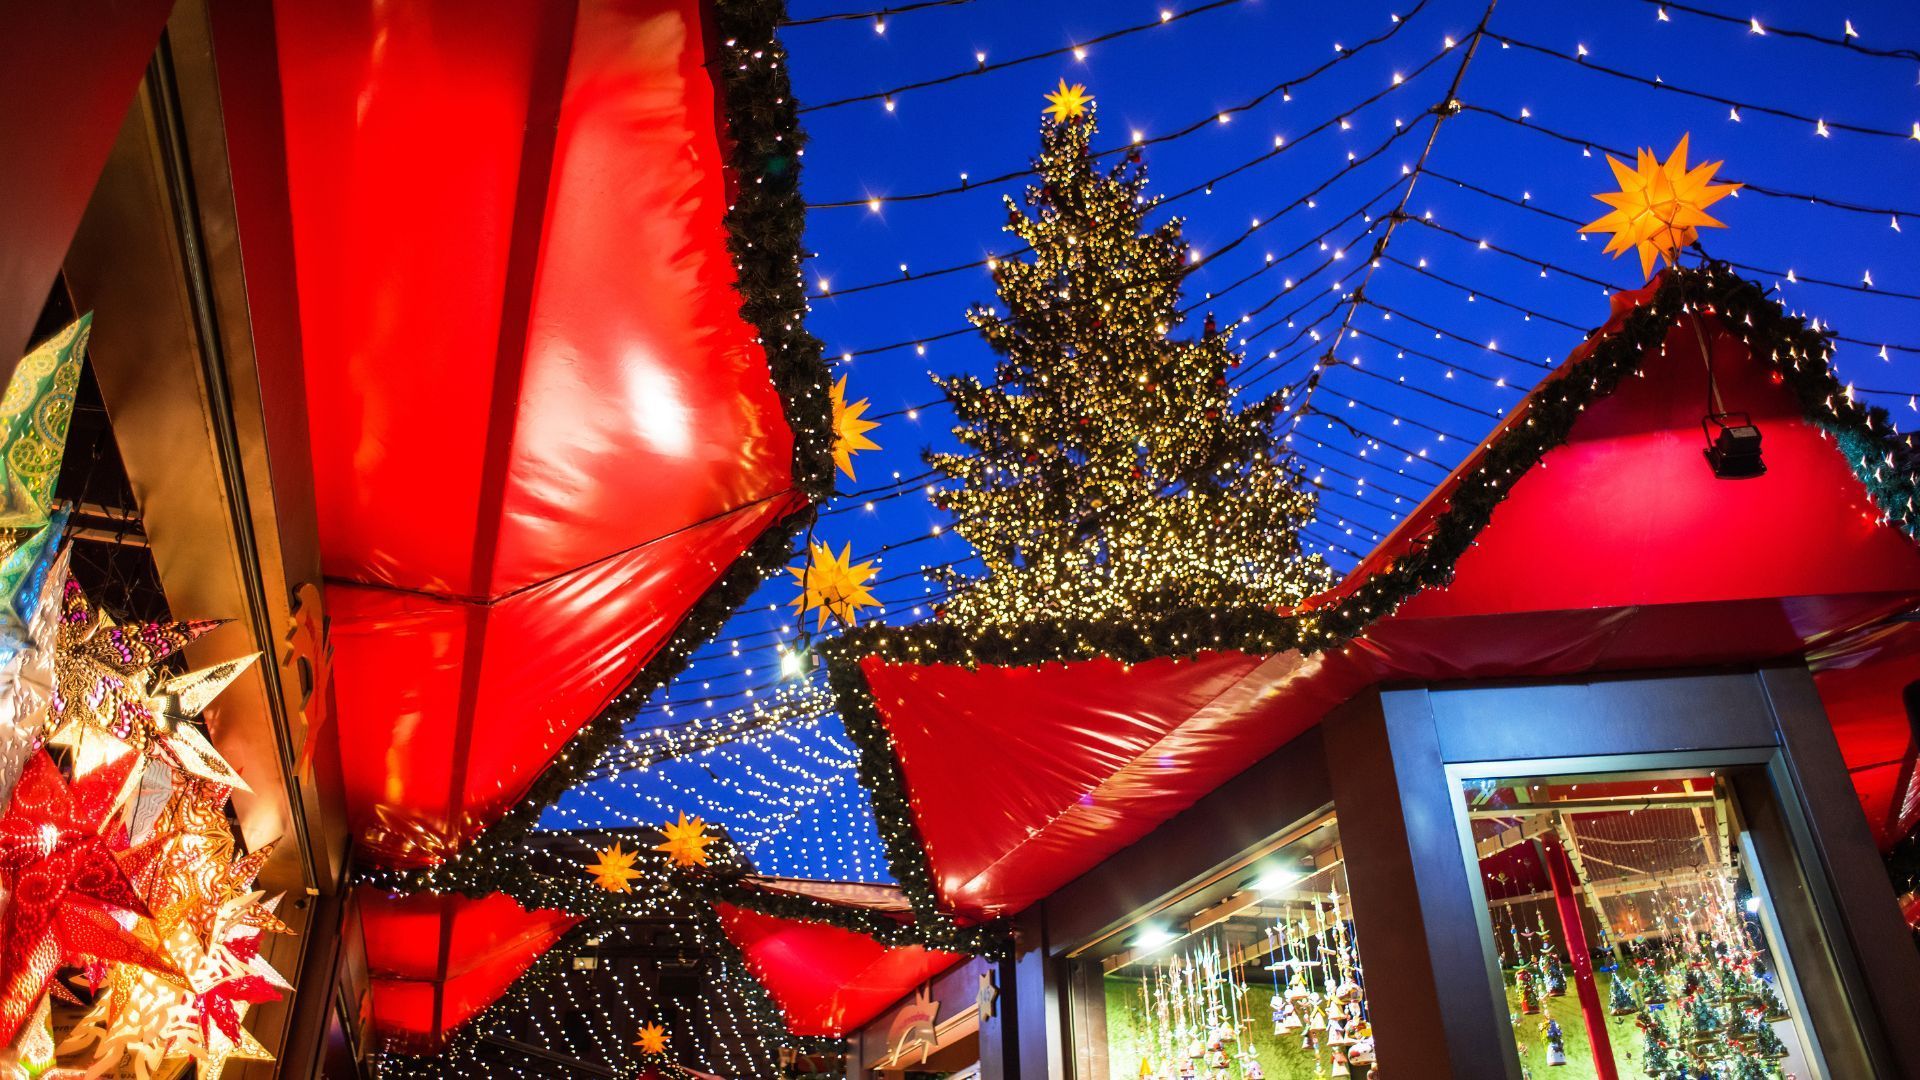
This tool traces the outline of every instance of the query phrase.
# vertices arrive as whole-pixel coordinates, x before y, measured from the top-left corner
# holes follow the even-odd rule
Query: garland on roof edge
[[[731,145],[729,164],[739,188],[724,220],[735,265],[741,316],[756,328],[794,440],[792,477],[811,505],[765,531],[696,604],[616,699],[638,698],[636,705],[607,707],[564,746],[515,807],[450,860],[422,871],[364,869],[355,876],[362,881],[392,891],[457,891],[471,895],[494,891],[498,875],[514,862],[512,852],[546,810],[615,744],[640,703],[686,668],[692,652],[709,641],[768,576],[790,561],[793,541],[833,487],[831,411],[822,343],[805,329],[806,298],[801,271],[805,206],[798,187],[803,143],[786,66],[786,53],[775,32],[785,17],[785,0],[713,0],[716,41],[707,67],[717,70]]]
[[[1491,441],[1417,546],[1328,607],[1290,615],[1263,609],[1179,608],[1136,622],[1041,622],[966,632],[952,625],[863,626],[825,644],[829,680],[846,729],[857,747],[860,781],[868,789],[890,868],[921,921],[944,933],[956,928],[952,917],[939,909],[923,838],[913,817],[899,760],[859,664],[864,659],[903,664],[1026,665],[1103,657],[1130,663],[1163,658],[1188,658],[1216,650],[1314,653],[1343,647],[1422,590],[1447,586],[1458,558],[1472,545],[1519,478],[1565,440],[1584,408],[1608,396],[1663,343],[1675,320],[1694,308],[1718,315],[1722,331],[1738,337],[1794,391],[1806,419],[1830,435],[1887,520],[1914,537],[1920,481],[1884,409],[1866,406],[1850,397],[1830,371],[1831,337],[1788,313],[1758,284],[1740,277],[1724,263],[1706,259],[1698,268],[1671,268],[1662,275],[1652,298],[1628,313],[1617,332],[1590,341],[1591,351],[1534,390],[1521,413]]]

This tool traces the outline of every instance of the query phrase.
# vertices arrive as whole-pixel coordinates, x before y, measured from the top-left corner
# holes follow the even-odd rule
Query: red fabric
[[[729,180],[699,0],[584,0],[576,5],[482,0],[275,0],[316,493],[334,634],[345,766],[363,851],[386,865],[418,865],[439,859],[518,799],[540,767],[653,654],[703,592],[762,531],[803,505],[790,480],[792,439],[753,328],[743,320],[724,226]]]
[[[729,938],[742,953],[747,967],[784,1012],[789,1032],[796,1036],[841,1036],[862,1026],[916,987],[964,958],[958,955],[914,946],[884,946],[861,934],[824,924],[782,919],[718,902],[715,909]]]
[[[394,895],[362,886],[356,893],[370,973],[373,1025],[385,1048],[419,1054],[439,1047],[453,1030],[492,1002],[579,919],[551,910],[526,911],[503,893],[472,899],[453,894]]]
[[[1876,840],[1884,852],[1920,825],[1920,770],[1913,728],[1902,698],[1905,687],[1920,680],[1920,622],[1896,622],[1872,629],[1813,655],[1811,662],[1817,687]]]
[[[1703,364],[1692,327],[1677,327],[1639,376],[1587,410],[1568,440],[1518,481],[1475,546],[1458,561],[1452,585],[1420,594],[1344,648],[1294,667],[1294,658],[1213,654],[1191,661],[1155,660],[1130,669],[1101,659],[1021,669],[893,665],[869,658],[861,664],[897,749],[942,906],[978,920],[1020,911],[1121,849],[1323,717],[1329,709],[1375,681],[1565,675],[1593,671],[1746,663],[1805,654],[1920,601],[1920,547],[1884,524],[1834,445],[1801,418],[1792,394],[1714,323],[1715,369],[1727,408],[1749,412],[1764,432],[1765,476],[1739,481],[1714,478],[1702,457]],[[1414,549],[1484,445],[1465,464],[1323,603]],[[1615,297],[1616,319],[1651,293]],[[1524,404],[1506,423],[1525,424]]]

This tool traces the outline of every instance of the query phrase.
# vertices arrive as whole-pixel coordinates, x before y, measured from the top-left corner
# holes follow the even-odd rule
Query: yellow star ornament
[[[641,1028],[633,1045],[637,1046],[645,1055],[663,1055],[666,1051],[669,1038],[663,1026],[650,1022]]]
[[[818,611],[818,627],[823,627],[828,615],[836,617],[848,626],[854,626],[859,608],[880,605],[865,583],[876,571],[871,562],[851,564],[851,544],[844,545],[841,554],[836,558],[827,544],[815,542],[810,544],[810,560],[808,566],[788,568],[801,585],[803,593],[792,602],[801,618],[810,610]]]
[[[1042,111],[1051,116],[1055,123],[1062,123],[1082,117],[1087,109],[1093,102],[1092,96],[1087,93],[1084,84],[1069,85],[1061,78],[1057,91],[1043,96],[1050,106]]]
[[[716,839],[705,834],[705,822],[697,817],[690,819],[682,811],[677,822],[670,822],[663,825],[660,830],[665,838],[665,842],[655,846],[654,850],[666,853],[675,865],[683,867],[704,866],[708,861],[708,854],[704,849]]]
[[[1580,228],[1581,233],[1613,233],[1605,250],[1615,256],[1636,249],[1646,275],[1650,277],[1658,257],[1672,264],[1680,249],[1695,241],[1699,227],[1726,227],[1704,210],[1740,188],[1741,184],[1712,184],[1712,179],[1722,162],[1704,163],[1688,169],[1688,137],[1683,135],[1665,163],[1658,162],[1650,149],[1639,149],[1636,165],[1632,168],[1608,154],[1608,161],[1620,185],[1620,190],[1594,196],[1613,209],[1601,218]]]
[[[598,861],[586,866],[596,885],[609,892],[632,892],[631,881],[643,875],[633,867],[639,851],[625,852],[617,840],[610,848],[597,850]]]
[[[878,449],[879,445],[868,438],[866,433],[880,426],[877,422],[864,419],[862,415],[869,406],[869,399],[862,399],[849,405],[846,400],[847,377],[843,376],[831,389],[832,423],[834,440],[832,455],[836,467],[850,479],[856,479],[851,463],[852,454],[860,451]]]

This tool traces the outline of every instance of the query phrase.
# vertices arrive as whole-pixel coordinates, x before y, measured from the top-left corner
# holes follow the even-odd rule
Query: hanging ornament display
[[[850,458],[857,452],[880,449],[879,445],[868,438],[867,433],[880,427],[877,422],[865,419],[863,415],[869,406],[869,401],[864,398],[850,404],[846,401],[847,376],[842,376],[830,389],[834,441],[832,455],[836,468],[850,479],[856,479]]]
[[[1605,250],[1616,257],[1628,251],[1637,251],[1645,274],[1650,277],[1658,258],[1673,264],[1680,250],[1695,241],[1700,227],[1725,227],[1705,209],[1739,189],[1741,184],[1712,184],[1721,162],[1704,163],[1690,169],[1687,165],[1688,137],[1684,134],[1665,162],[1658,161],[1650,149],[1641,149],[1633,168],[1608,154],[1608,161],[1621,188],[1617,191],[1594,196],[1614,209],[1579,230],[1584,233],[1612,233]]]

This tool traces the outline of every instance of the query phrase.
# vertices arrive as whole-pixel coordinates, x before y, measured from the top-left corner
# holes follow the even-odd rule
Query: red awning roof
[[[550,910],[527,911],[501,893],[473,900],[456,894],[389,894],[362,886],[355,891],[370,966],[372,1020],[386,1050],[425,1054],[441,1046],[451,1032],[487,1006],[580,919]]]
[[[729,940],[742,952],[747,968],[784,1012],[791,1035],[840,1037],[862,1026],[921,984],[964,958],[916,945],[886,946],[853,931],[825,924],[775,917],[725,903],[714,905]]]
[[[733,201],[702,5],[696,0],[584,0],[576,5],[276,1],[310,428],[350,812],[363,854],[387,866],[420,866],[445,857],[517,802],[554,753],[634,677],[699,599],[762,532],[805,505],[792,477],[793,439],[754,328],[742,318],[723,217]]]
[[[1920,598],[1920,547],[1886,523],[1835,448],[1735,335],[1715,333],[1715,370],[1726,402],[1751,414],[1764,432],[1766,474],[1750,480],[1717,480],[1702,459],[1700,349],[1690,328],[1670,334],[1663,352],[1581,416],[1567,441],[1520,478],[1445,587],[1420,593],[1346,647],[1310,658],[1217,653],[1132,664],[1096,659],[1027,667],[915,665],[867,657],[859,664],[894,743],[941,907],[968,920],[1017,913],[1118,851],[1321,719],[1330,708],[1377,681],[1560,675],[1591,671],[1746,663],[1798,655],[1912,607]],[[1489,452],[1490,438],[1332,594],[1341,595],[1418,545],[1463,478]],[[1650,289],[1615,298],[1615,329],[1626,310],[1652,296]],[[1527,423],[1524,403],[1505,424]]]

